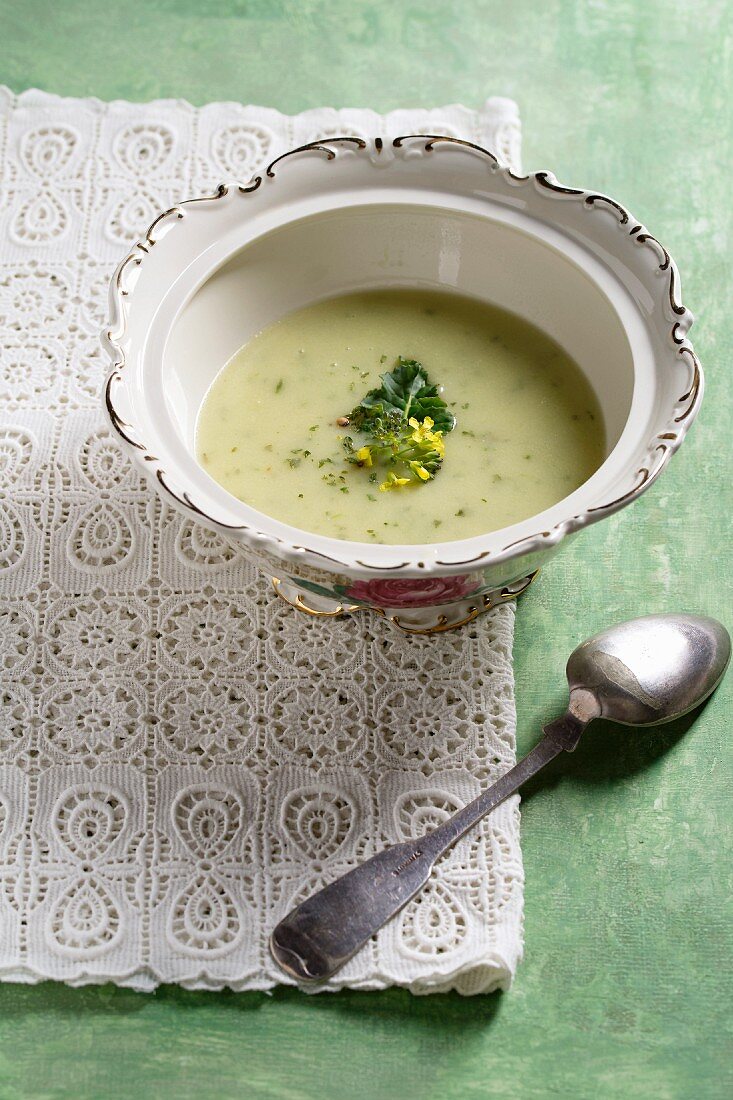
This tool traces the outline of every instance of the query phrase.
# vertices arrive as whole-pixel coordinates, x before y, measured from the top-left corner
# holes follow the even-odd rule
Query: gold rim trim
[[[311,608],[305,604],[303,596],[299,593],[295,601],[290,600],[282,591],[282,580],[277,577],[272,577],[271,582],[274,590],[279,597],[287,604],[297,610],[312,616],[320,618],[332,618],[357,611],[366,609],[360,605],[340,605],[334,610],[328,611]]]
[[[480,615],[496,607],[516,599],[527,591],[535,581],[540,571],[538,568],[520,583],[520,587],[514,591],[510,585],[482,595],[480,604],[469,605],[468,614],[460,620],[451,622],[446,614],[439,615],[436,622],[427,627],[418,627],[404,621],[397,615],[390,613],[387,609],[359,604],[338,605],[336,609],[329,611],[312,608],[306,604],[302,594],[299,592],[294,602],[282,592],[282,578],[271,577],[272,587],[281,600],[293,609],[316,618],[336,618],[347,614],[359,612],[371,612],[389,621],[405,633],[416,635],[433,635],[459,628],[473,621]]]
[[[485,594],[481,599],[481,606],[470,606],[468,615],[456,622],[449,622],[446,615],[439,616],[436,623],[426,628],[417,628],[406,624],[397,616],[391,616],[382,609],[373,609],[386,618],[405,633],[416,635],[429,635],[442,633],[465,626],[483,614],[499,606],[517,599],[529,589],[536,579],[541,570],[537,569],[525,579],[525,583],[516,591],[512,591],[509,585],[494,592]]]

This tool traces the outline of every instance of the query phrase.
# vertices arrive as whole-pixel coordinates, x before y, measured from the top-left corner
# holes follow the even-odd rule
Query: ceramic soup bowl
[[[271,578],[281,595],[303,610],[325,615],[371,608],[406,629],[425,633],[455,626],[523,590],[540,567],[578,531],[632,503],[657,478],[681,442],[699,407],[703,376],[687,335],[693,318],[681,303],[678,272],[666,249],[621,205],[606,196],[559,184],[548,171],[520,177],[480,147],[448,137],[412,136],[392,140],[346,137],[313,143],[279,157],[246,185],[221,186],[215,195],[183,202],[161,214],[117,269],[111,287],[111,319],[103,340],[113,362],[103,395],[111,428],[159,492],[185,514],[235,544]],[[351,291],[386,287],[441,289],[486,300],[521,315],[559,342],[584,370],[597,395],[605,420],[607,447],[604,463],[582,486],[550,508],[508,528],[459,541],[421,545],[383,546],[332,539],[291,527],[235,499],[202,469],[195,458],[194,433],[199,407],[216,373],[238,348],[267,324],[316,300]]]

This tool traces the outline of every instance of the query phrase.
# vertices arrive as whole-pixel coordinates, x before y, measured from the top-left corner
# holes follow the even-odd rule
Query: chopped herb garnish
[[[313,425],[308,428],[309,432],[314,432],[318,430],[319,429],[319,425]]]
[[[367,499],[372,502],[376,502],[377,498],[372,494],[371,493],[367,493]]]
[[[291,468],[297,468],[300,464],[301,461],[300,458],[288,458],[286,461]]]
[[[284,380],[280,379],[277,383],[275,387],[275,394],[280,393],[282,389],[284,384]]]
[[[455,516],[458,517],[462,517],[466,514],[465,513],[464,509],[460,508],[455,512]]]
[[[442,520],[438,519],[434,519],[433,523],[434,527],[438,528],[442,524]]]

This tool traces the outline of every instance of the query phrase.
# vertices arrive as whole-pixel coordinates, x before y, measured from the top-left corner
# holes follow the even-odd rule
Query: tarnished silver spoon
[[[282,969],[300,981],[323,981],[338,970],[427,883],[436,860],[469,830],[562,751],[574,751],[586,726],[595,718],[602,717],[631,726],[649,726],[671,721],[694,709],[719,685],[730,659],[731,641],[726,629],[714,619],[694,615],[672,614],[641,617],[612,627],[580,644],[569,658],[566,671],[571,696],[566,714],[544,726],[542,740],[514,767],[481,795],[422,838],[391,846],[305,900],[277,924],[270,941],[271,954]]]

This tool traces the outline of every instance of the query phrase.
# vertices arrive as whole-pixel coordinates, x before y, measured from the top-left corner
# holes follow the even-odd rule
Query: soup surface
[[[230,493],[268,515],[299,528],[337,538],[378,543],[424,543],[462,539],[510,525],[553,505],[583,483],[604,460],[605,442],[602,417],[595,395],[578,366],[554,341],[519,317],[475,300],[438,292],[386,290],[357,293],[323,301],[295,312],[266,328],[239,350],[217,375],[203,402],[197,423],[196,454],[203,468]],[[371,439],[362,432],[338,424],[401,358],[419,361],[455,419],[455,427],[441,436],[442,465],[425,481],[412,470],[395,468],[406,484],[395,484],[389,464],[355,465],[354,452]]]

